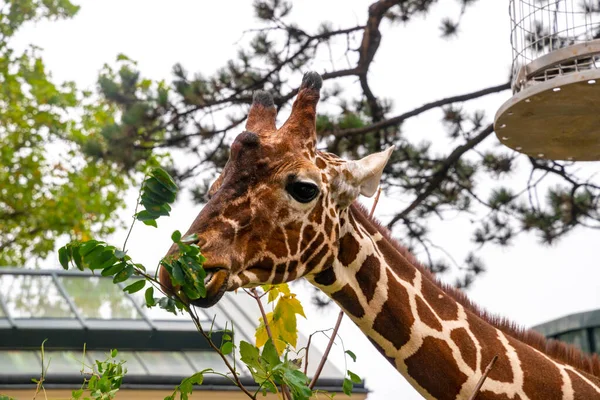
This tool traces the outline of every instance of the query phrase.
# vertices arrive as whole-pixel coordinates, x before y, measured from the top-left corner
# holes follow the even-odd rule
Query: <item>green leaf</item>
[[[127,264],[120,272],[115,275],[113,279],[113,283],[119,283],[124,281],[128,279],[132,276],[134,269],[133,270],[133,265],[129,264]]]
[[[177,193],[178,188],[176,184],[170,175],[164,170],[161,168],[157,167],[152,170],[151,175],[159,181],[162,185],[173,193]]]
[[[80,389],[78,390],[73,390],[72,393],[72,398],[75,399],[79,399],[82,395],[84,393],[84,389]],[[0,400],[2,397],[3,396],[0,396]]]
[[[309,380],[307,376],[303,373],[295,368],[295,366],[289,362],[288,362],[284,371],[283,375],[283,379],[286,384],[290,389],[292,393],[294,400],[309,400],[313,394],[312,390],[308,386]]]
[[[126,253],[121,250],[115,250],[114,254],[117,259],[124,259],[126,255]]]
[[[151,286],[145,290],[145,296],[146,306],[150,308],[151,307],[155,306],[156,304],[154,297],[153,298],[154,292],[154,288],[155,287]]]
[[[261,356],[263,360],[264,360],[273,367],[277,365],[281,364],[277,350],[273,344],[272,340],[268,339],[264,346],[263,351]]]
[[[59,257],[59,261],[62,267],[66,270],[68,270],[69,266],[69,256],[66,247],[61,247],[58,252]]]
[[[191,257],[197,257],[198,255],[198,262],[199,260],[202,264],[205,260],[203,256],[200,256],[200,249],[197,245],[194,244],[188,245],[188,248],[185,254]]]
[[[95,240],[91,240],[89,241],[83,242],[79,248],[79,252],[82,257],[86,257],[99,245],[104,243]]]
[[[101,275],[104,276],[111,276],[118,273],[124,269],[127,265],[128,264],[124,261],[120,261],[122,262],[117,263],[102,270]]]
[[[147,212],[153,216],[157,218],[161,217],[162,216],[169,216],[171,211],[171,207],[167,204],[164,204],[160,205],[149,202],[145,200],[143,200],[141,204],[145,207]]]
[[[107,267],[113,265],[116,260],[114,256],[114,252],[111,248],[106,248],[100,252],[93,252],[85,259],[88,264],[89,268],[93,270],[96,269],[102,269]]]
[[[187,285],[185,285],[181,287],[187,297],[191,300],[195,300],[200,298],[204,296],[201,296],[203,295],[193,288],[192,288]]]
[[[144,288],[146,284],[146,280],[144,279],[140,279],[135,282],[129,285],[122,290],[131,294],[139,291]]]
[[[82,262],[82,258],[80,252],[80,247],[78,246],[72,248],[72,253],[71,251],[72,258],[76,266],[80,271],[84,271],[84,267]]]
[[[226,341],[228,342],[223,343],[220,349],[223,355],[227,355],[231,353],[233,350],[233,343],[230,341]]]
[[[181,238],[181,234],[180,231],[177,230],[173,232],[171,236],[172,241],[175,243],[179,242]]]
[[[174,203],[176,196],[175,192],[166,187],[160,182],[154,178],[149,178],[144,182],[143,186],[143,190],[151,192],[151,195],[158,199],[162,199],[164,203]]]
[[[146,269],[144,265],[140,263],[135,263],[134,266],[140,270],[144,272],[146,272]]]
[[[356,356],[352,351],[348,350],[346,350],[345,353],[349,355],[352,359],[355,363],[356,361]]]
[[[113,349],[112,351],[111,349],[111,357],[114,358],[117,356],[118,352],[118,350],[117,349]]]
[[[253,345],[245,341],[241,341],[239,346],[240,360],[250,367],[259,368],[259,358],[260,356],[259,349]]]
[[[136,219],[143,222],[153,220],[155,220],[157,217],[147,210],[142,210],[136,214]]]
[[[174,262],[172,266],[173,268],[171,277],[172,279],[172,283],[176,285],[183,285],[185,282],[185,276],[180,264],[179,260],[175,262]]]
[[[159,307],[163,309],[176,315],[178,315],[176,311],[176,304],[175,300],[172,299],[167,297],[164,297],[160,299],[158,303]]]
[[[352,381],[347,378],[345,378],[343,382],[343,386],[342,387],[344,394],[348,395],[346,396],[350,396],[352,395],[353,385]]]
[[[148,220],[142,221],[145,225],[150,226],[157,228],[157,224],[155,220],[151,219],[153,220]]]
[[[358,384],[359,384],[363,381],[362,380],[359,376],[352,372],[353,371],[348,370],[347,373],[353,383]]]

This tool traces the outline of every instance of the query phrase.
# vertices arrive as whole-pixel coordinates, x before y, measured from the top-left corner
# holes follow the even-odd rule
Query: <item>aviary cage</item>
[[[513,51],[512,80],[513,96],[497,111],[494,129],[500,141],[515,150],[537,158],[584,161],[600,160],[600,0],[509,0],[512,31],[511,42]]]

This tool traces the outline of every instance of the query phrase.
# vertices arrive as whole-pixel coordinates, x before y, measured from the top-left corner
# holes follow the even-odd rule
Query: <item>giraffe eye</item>
[[[287,192],[296,200],[301,203],[307,203],[311,201],[316,198],[319,193],[319,189],[317,185],[307,182],[296,181],[296,182],[289,183],[286,187]]]

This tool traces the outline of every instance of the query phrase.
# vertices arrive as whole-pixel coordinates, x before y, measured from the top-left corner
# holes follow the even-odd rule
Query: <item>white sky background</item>
[[[55,81],[74,80],[80,88],[93,88],[103,63],[112,63],[119,52],[137,60],[143,76],[170,80],[173,63],[180,62],[189,71],[209,75],[235,55],[243,30],[256,27],[250,1],[78,0],[83,8],[74,20],[38,24],[25,27],[15,40],[21,46],[32,43],[44,48],[43,57]],[[444,0],[431,9],[427,21],[418,17],[407,27],[383,23],[383,40],[370,71],[370,82],[375,95],[394,99],[394,115],[413,109],[427,102],[500,84],[506,81],[510,64],[508,1],[481,0],[463,16],[459,39],[440,40],[438,24],[441,17],[458,15],[454,1]],[[504,315],[521,324],[530,326],[571,313],[600,308],[600,271],[595,257],[600,236],[597,231],[579,230],[552,247],[540,246],[533,235],[521,235],[513,246],[502,248],[489,246],[479,253],[489,270],[476,281],[469,293],[472,299],[488,310]],[[349,368],[366,379],[371,399],[416,399],[420,397],[378,353],[349,319],[345,317],[341,332],[346,347],[357,354],[358,362]],[[167,252],[170,234],[175,228],[185,232],[200,209],[182,195],[170,218],[159,222],[159,230],[137,224],[130,242],[130,254],[145,265],[152,266]],[[335,28],[365,23],[368,5],[373,1],[345,0],[327,1],[305,0],[294,5],[293,18],[308,32],[323,20],[332,20]],[[460,262],[473,245],[470,241],[471,225],[466,218],[451,218],[430,224],[434,242],[449,250]],[[439,122],[441,113],[433,111],[412,119],[404,128],[408,136],[433,140],[439,150],[449,152],[443,145],[445,134]],[[299,287],[309,319],[300,326],[305,333],[333,327],[337,310],[317,311],[310,304],[308,291]],[[470,109],[485,109],[490,123],[496,110],[509,96],[508,92],[471,101]],[[395,210],[406,206],[404,202],[383,199],[375,212],[385,221]],[[334,348],[332,356],[343,369],[342,351]],[[317,60],[316,70],[320,72],[330,67],[326,60]],[[486,139],[485,146],[498,145],[495,136]],[[510,178],[522,182],[522,171]],[[115,237],[115,243],[122,243],[123,232]],[[598,163],[585,168],[598,170]],[[136,203],[132,196],[129,205]]]

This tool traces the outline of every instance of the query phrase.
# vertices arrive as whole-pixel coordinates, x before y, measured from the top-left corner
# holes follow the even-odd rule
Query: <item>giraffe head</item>
[[[187,234],[198,234],[198,244],[207,260],[205,264],[207,296],[194,302],[197,306],[208,307],[216,303],[226,291],[263,284],[287,282],[330,266],[335,256],[340,231],[339,214],[361,194],[371,197],[377,189],[382,172],[393,148],[366,157],[357,161],[345,161],[331,154],[316,150],[316,110],[322,79],[316,72],[305,74],[290,116],[280,129],[276,129],[276,110],[272,97],[266,92],[255,92],[246,125],[246,130],[238,135],[231,146],[229,159],[221,174],[209,190],[207,203],[190,227]],[[170,279],[164,268],[160,273],[161,282],[168,290],[174,290]],[[174,245],[167,255],[176,255],[177,249]]]

